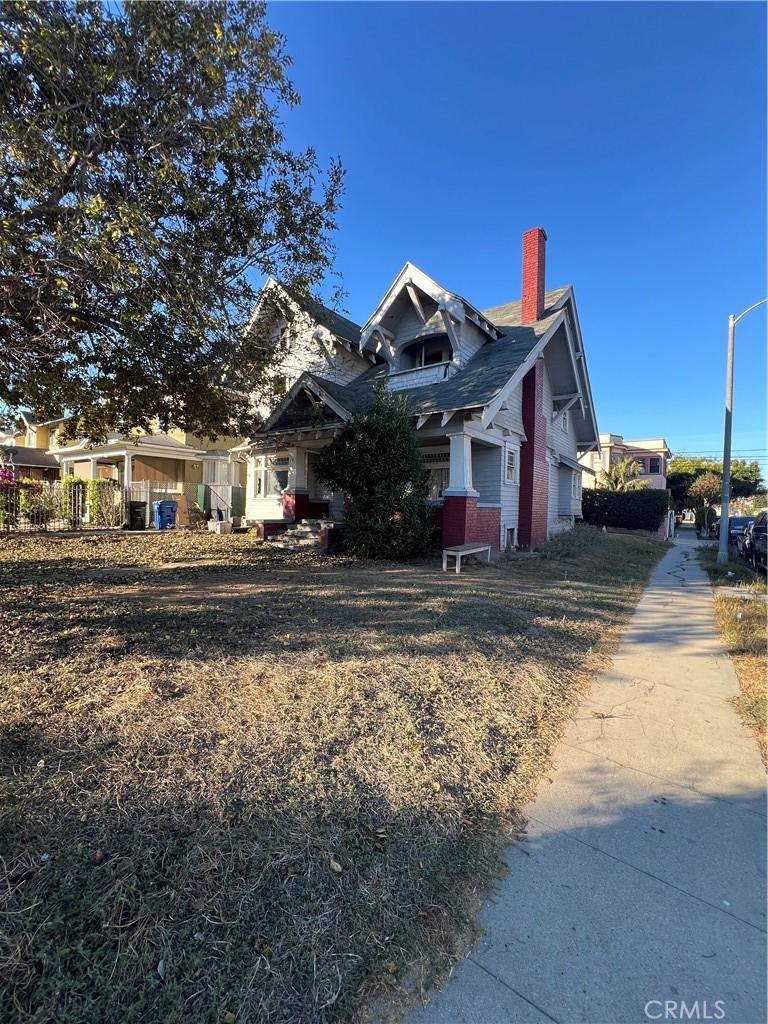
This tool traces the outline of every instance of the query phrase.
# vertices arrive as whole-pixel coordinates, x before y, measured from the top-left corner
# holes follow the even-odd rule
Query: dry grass
[[[730,597],[718,593],[718,587],[735,586],[757,596],[767,593],[765,581],[753,573],[745,564],[731,562],[726,566],[717,565],[715,547],[699,549],[701,559],[715,588],[714,606],[717,620],[740,682],[740,693],[733,703],[743,720],[755,733],[764,763],[768,766],[768,632],[767,607],[765,601]]]
[[[196,1024],[237,1020],[269,1024],[350,1021],[370,997],[395,994],[403,978],[442,972],[454,957],[477,901],[497,873],[502,842],[521,824],[517,808],[545,769],[551,747],[633,608],[662,544],[583,529],[550,544],[542,556],[444,576],[433,565],[399,566],[265,552],[252,538],[185,535],[89,540],[19,539],[1,544],[3,678],[0,709],[3,798],[0,828],[3,931],[0,940],[0,1019],[68,1024],[110,1020]],[[140,577],[120,576],[113,566],[139,567]]]

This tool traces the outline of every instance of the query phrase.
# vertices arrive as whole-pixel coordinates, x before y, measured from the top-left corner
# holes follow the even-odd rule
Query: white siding
[[[462,366],[466,364],[488,341],[488,336],[469,320],[465,320],[463,324],[454,326],[459,337],[459,360]]]
[[[474,489],[479,492],[478,502],[485,504],[501,504],[501,453],[502,449],[496,446],[488,447],[472,444],[472,481]]]
[[[553,402],[551,385],[545,362],[544,377],[543,410],[547,420],[547,441],[548,455],[551,461],[549,468],[548,519],[548,533],[550,537],[572,527],[573,519],[571,515],[562,515],[563,510],[567,508],[578,509],[578,503],[572,504],[570,486],[571,474],[567,469],[561,472],[561,468],[557,463],[558,456],[563,455],[576,462],[578,456],[576,439],[569,412],[565,430],[562,424],[562,413],[558,413],[553,420]]]
[[[521,381],[509,396],[505,403],[505,408],[496,415],[495,419],[495,423],[502,428],[512,431],[519,436],[520,441],[524,437],[524,433],[522,417],[522,383]]]

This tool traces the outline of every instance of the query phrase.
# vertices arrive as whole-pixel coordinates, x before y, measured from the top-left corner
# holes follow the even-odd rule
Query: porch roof
[[[54,455],[58,459],[69,459],[117,456],[126,454],[199,461],[207,455],[205,451],[182,443],[169,435],[159,433],[134,437],[119,435],[113,435],[101,444],[95,444],[84,438],[69,446],[50,450],[48,454]]]

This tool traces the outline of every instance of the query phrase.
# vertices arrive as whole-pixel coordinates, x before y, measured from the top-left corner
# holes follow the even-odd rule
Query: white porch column
[[[472,460],[471,439],[470,435],[463,433],[450,434],[449,487],[443,492],[445,496],[476,497],[480,494],[473,488],[472,475]]]
[[[297,447],[290,450],[290,455],[288,485],[288,490],[292,491],[305,492],[308,490],[307,455],[306,449]]]
[[[97,464],[97,459],[93,457],[89,461],[89,479],[92,480],[97,479],[98,475]]]
[[[124,487],[130,487],[132,483],[132,456],[127,452],[124,458],[124,479],[123,481]]]

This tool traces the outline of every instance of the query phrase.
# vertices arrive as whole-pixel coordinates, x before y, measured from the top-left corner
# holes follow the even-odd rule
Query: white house
[[[275,371],[286,390],[260,428],[243,447],[248,459],[246,518],[268,532],[279,524],[321,515],[343,519],[343,496],[324,493],[313,470],[317,453],[352,415],[372,399],[374,386],[380,382],[406,398],[427,470],[444,546],[472,541],[529,548],[573,524],[581,513],[581,454],[600,445],[573,287],[544,291],[546,233],[538,227],[524,233],[522,298],[482,311],[458,294],[447,290],[413,264],[406,263],[363,327],[318,306],[307,307],[280,332],[284,355]]]

